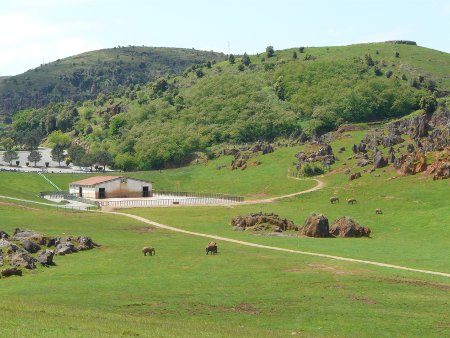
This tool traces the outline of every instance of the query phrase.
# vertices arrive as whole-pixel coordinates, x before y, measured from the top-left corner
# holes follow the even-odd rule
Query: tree
[[[64,151],[64,146],[59,144],[58,144],[54,146],[55,147],[51,150],[51,154],[52,160],[53,160],[58,162],[58,166],[60,166],[60,164],[64,159],[65,158]]]
[[[436,110],[437,106],[437,101],[435,97],[433,96],[423,96],[420,101],[419,103],[419,107],[424,110],[427,114],[431,114]]]
[[[54,146],[56,146],[58,145],[63,147],[63,149],[69,145],[71,141],[69,136],[58,130],[57,131],[53,131],[48,137],[48,142]]]
[[[158,95],[160,95],[166,91],[167,89],[168,91],[169,85],[165,78],[159,78],[153,83],[152,87],[153,91]]]
[[[365,54],[365,60],[366,64],[370,67],[375,65],[375,64],[370,54]]]
[[[36,167],[38,162],[42,159],[42,154],[37,150],[31,150],[27,158],[29,162],[34,162],[34,166]]]
[[[228,60],[230,64],[234,64],[235,62],[235,56],[232,54],[230,54],[228,58]]]
[[[197,78],[202,78],[204,75],[204,73],[202,69],[200,68],[196,70],[196,74]]]
[[[7,150],[3,155],[3,159],[4,161],[9,163],[11,167],[13,161],[17,160],[19,158],[17,152],[11,149],[9,150]]]
[[[299,47],[299,51],[300,53],[304,53],[305,49],[305,47]]]
[[[274,50],[273,46],[267,46],[266,49],[267,57],[269,57],[269,58],[273,56],[274,56]]]
[[[7,137],[7,138],[2,139],[1,143],[3,147],[6,151],[12,150],[15,144],[14,140],[11,138]]]
[[[275,84],[275,92],[279,99],[281,100],[285,100],[285,91],[283,85],[283,78],[281,75],[277,80]]]
[[[84,160],[85,155],[86,157],[86,152],[84,148],[80,145],[75,145],[77,144],[70,146],[68,149],[68,155],[71,159],[73,164],[78,165],[82,165]]]
[[[238,69],[240,71],[244,71],[245,69],[245,68],[244,64],[239,64]]]
[[[298,57],[296,52],[294,50],[292,57],[294,58],[292,59],[297,59],[297,57]]]
[[[108,167],[112,162],[112,157],[110,153],[106,150],[102,150],[94,154],[94,158],[97,163],[103,166],[103,172],[108,164]]]
[[[251,61],[248,55],[246,54],[248,53],[244,53],[244,54],[241,61],[243,65],[247,66],[250,65]]]

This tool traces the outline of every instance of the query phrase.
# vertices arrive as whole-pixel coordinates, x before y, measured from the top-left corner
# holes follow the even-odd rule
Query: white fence
[[[176,205],[222,205],[226,204],[239,203],[239,201],[235,201],[227,199],[213,198],[205,198],[194,197],[192,198],[179,198],[157,199],[128,200],[104,201],[98,201],[100,207],[126,208],[147,207],[175,206]]]

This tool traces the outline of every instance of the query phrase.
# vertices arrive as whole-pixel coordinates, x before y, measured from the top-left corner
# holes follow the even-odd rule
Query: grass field
[[[448,331],[448,284],[442,278],[395,272],[384,269],[243,247],[225,243],[221,244],[217,257],[205,256],[203,249],[206,240],[153,229],[123,218],[92,214],[7,208],[0,206],[2,228],[10,232],[15,227],[26,227],[49,234],[86,234],[103,245],[100,249],[56,258],[57,266],[27,274],[21,278],[2,279],[0,313],[2,320],[2,335],[26,337],[131,336],[189,336],[193,337],[258,336],[287,336],[295,333],[302,336],[377,336],[422,336],[425,331],[430,336],[444,336]],[[148,243],[157,247],[157,256],[144,258],[139,250]]]
[[[24,277],[0,278],[0,312],[2,336],[13,337],[109,337],[113,336],[254,337],[316,336],[331,337],[442,337],[450,335],[450,282],[447,278],[347,262],[219,242],[219,255],[205,257],[204,248],[208,239],[156,229],[128,218],[97,213],[69,212],[27,204],[27,208],[0,203],[0,229],[11,233],[15,227],[27,228],[51,235],[87,235],[103,246],[98,249],[55,258],[56,266],[25,273]],[[376,171],[379,177],[363,173],[362,178],[349,183],[342,170],[354,164],[354,160],[347,161],[351,144],[359,140],[366,132],[353,132],[351,138],[345,137],[332,143],[334,150],[344,145],[347,149],[331,172],[320,178],[327,184],[323,190],[271,203],[230,207],[184,207],[122,210],[175,227],[268,245],[375,261],[450,273],[448,221],[450,217],[448,181],[436,181],[424,176],[390,178],[397,175],[392,169]],[[300,148],[288,148],[260,157],[262,165],[245,171],[217,170],[218,165],[231,162],[229,158],[223,158],[201,165],[159,172],[131,173],[129,176],[152,179],[156,189],[207,191],[240,194],[250,198],[277,196],[310,188],[315,182],[290,180],[286,174]],[[312,211],[324,213],[332,222],[336,217],[349,216],[372,229],[372,239],[324,239],[260,236],[247,232],[233,232],[230,225],[231,216],[258,211],[276,212],[300,225]],[[50,190],[43,178],[31,174],[0,173],[0,194],[32,199],[39,190]],[[59,187],[79,178],[74,175],[48,175]],[[156,247],[156,256],[144,257],[140,250],[147,245]],[[331,205],[328,198],[333,195],[341,197],[341,204]],[[344,200],[350,196],[358,199],[357,205],[347,205]],[[375,208],[383,208],[384,215],[375,215]]]

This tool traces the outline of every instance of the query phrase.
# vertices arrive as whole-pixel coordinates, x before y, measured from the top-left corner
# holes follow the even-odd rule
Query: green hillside
[[[14,117],[13,132],[19,145],[26,143],[22,136],[38,131],[42,138],[59,129],[91,151],[105,150],[111,154],[115,167],[123,169],[145,169],[178,166],[185,163],[196,152],[206,152],[210,158],[217,146],[265,141],[286,144],[299,143],[305,136],[313,137],[335,129],[343,123],[379,121],[405,116],[421,108],[421,99],[425,97],[445,97],[450,91],[450,58],[449,54],[410,44],[385,42],[337,47],[295,48],[247,57],[236,57],[234,62],[226,61],[191,66],[178,76],[161,78],[146,85],[129,85],[114,95],[99,95],[96,100],[75,104],[69,102],[21,112]]]
[[[22,74],[6,78],[0,78],[0,119],[22,109],[33,107],[41,107],[50,103],[71,100],[78,101],[96,98],[99,93],[112,93],[122,86],[146,83],[153,80],[158,76],[172,75],[180,72],[191,65],[216,60],[224,60],[224,54],[202,51],[192,49],[170,48],[140,47],[130,46],[98,50],[77,55],[39,66]]]

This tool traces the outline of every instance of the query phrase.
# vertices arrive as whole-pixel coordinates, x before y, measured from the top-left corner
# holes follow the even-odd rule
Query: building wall
[[[99,199],[99,189],[104,187],[105,191],[105,198],[120,198],[143,197],[143,187],[147,186],[149,189],[149,196],[152,196],[152,184],[147,182],[140,181],[128,178],[124,181],[120,179],[115,180],[98,184],[93,186],[82,186],[82,191],[83,197],[91,199]],[[70,185],[69,190],[70,193],[78,195],[79,193],[79,185]]]
[[[83,198],[94,199],[96,198],[98,190],[97,191],[96,186],[81,186],[82,187],[82,196]],[[72,186],[71,184],[69,190],[69,192],[72,194],[76,194],[78,197],[79,191],[79,187],[81,187],[77,185]]]
[[[123,183],[122,180],[118,179],[112,181],[101,183],[97,185],[96,194],[98,199],[98,194],[99,188],[105,188],[106,195],[105,198],[116,198],[139,197],[143,197],[143,187],[148,185],[149,189],[149,196],[151,196],[152,188],[151,183],[131,179],[127,179]]]

